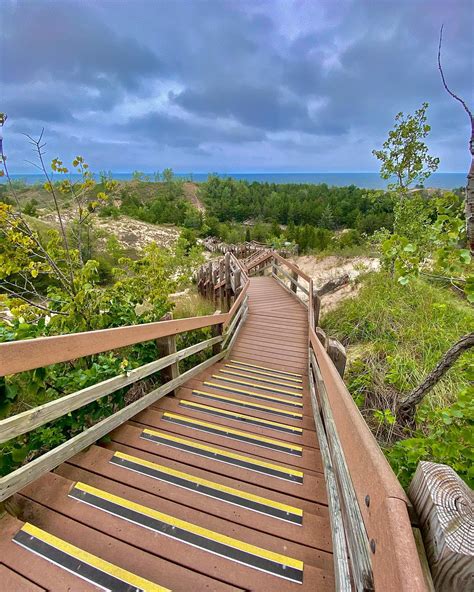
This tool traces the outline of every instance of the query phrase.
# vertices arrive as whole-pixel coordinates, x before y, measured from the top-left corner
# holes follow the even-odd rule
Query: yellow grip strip
[[[69,555],[70,555],[108,574],[147,592],[170,592],[170,590],[143,578],[100,558],[61,539],[29,523],[25,523],[21,530]]]
[[[259,377],[258,375],[252,376],[248,374],[243,374],[240,372],[236,372],[232,370],[228,370],[224,368],[221,368],[220,372],[234,376],[239,377],[246,379],[251,379],[266,383],[267,384],[276,384],[281,386],[290,387],[300,390],[304,389],[300,385],[287,382],[282,382],[281,380]]]
[[[261,393],[257,393],[243,389],[240,389],[236,387],[232,387],[215,383],[216,382],[206,381],[203,384],[207,386],[211,386],[222,390],[226,390],[251,396],[255,396],[258,398],[264,398],[276,402],[280,402],[287,403],[291,401],[285,399],[281,399],[277,397],[270,395],[266,395]],[[302,402],[296,402],[296,406],[303,406]],[[295,397],[296,396],[300,398],[303,396],[299,393],[295,393]]]
[[[281,378],[285,380],[289,380],[293,382],[299,382],[299,383],[303,382],[301,378],[291,377],[281,376],[277,374],[273,374],[267,371],[259,370],[255,368],[251,370],[234,364],[225,364],[225,367],[230,368],[236,370],[251,372],[254,374],[270,377]]]
[[[298,419],[302,419],[303,415],[299,413],[293,412],[289,410],[262,405],[255,403],[246,401],[241,399],[237,399],[203,391],[197,389],[193,389],[193,393],[196,393],[204,395],[208,395],[215,399],[221,400],[230,404],[236,404],[249,405],[253,408],[261,409],[262,411],[279,412],[283,413],[286,415],[290,415]]]
[[[80,482],[75,485],[76,489],[80,490],[106,500],[144,515],[197,535],[243,551],[295,569],[303,570],[303,562],[275,552],[269,551],[210,530],[150,508]]]
[[[232,383],[239,384],[256,388],[265,388],[272,391],[282,394],[287,394],[289,395],[301,397],[301,393],[298,393],[284,389],[271,387],[260,385],[242,380],[236,380],[225,376],[225,377],[213,374],[212,378],[219,380],[224,380]]]
[[[113,456],[118,457],[149,468],[161,471],[173,476],[224,492],[271,507],[300,516],[304,515],[302,510],[298,508],[255,495],[250,493],[232,488],[185,473],[136,457],[120,452],[115,452]]]
[[[180,405],[187,407],[192,407],[198,409],[213,411],[217,411],[231,418],[241,418],[246,419],[246,418],[258,420],[258,422],[263,423],[266,425],[284,428],[301,434],[303,432],[302,428],[259,418],[255,418],[251,416],[234,412],[229,411],[211,406],[205,405],[191,401],[180,399]]]
[[[207,422],[168,412],[163,413],[164,419],[166,417],[175,419],[198,426],[207,427],[219,431],[232,434],[275,445],[292,450],[304,451],[302,447],[295,444],[291,444],[283,441],[254,434],[254,433],[242,431],[212,423]]]
[[[152,435],[178,443],[190,446],[208,452],[221,455],[225,457],[250,463],[278,471],[293,475],[293,476],[302,478],[304,476],[303,472],[271,463],[234,453],[229,452],[225,450],[198,443],[194,441],[169,435],[169,434],[148,429],[144,429],[143,432]]]
[[[233,363],[254,368],[256,368],[280,374],[284,374],[301,378],[302,375],[300,374],[284,371],[277,370],[273,368],[266,367],[258,365],[251,364],[244,362],[236,360],[230,360],[231,363]]]

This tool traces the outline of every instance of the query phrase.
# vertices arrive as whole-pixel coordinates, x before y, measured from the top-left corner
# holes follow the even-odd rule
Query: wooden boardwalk
[[[313,417],[308,382],[308,310],[271,277],[250,278],[248,316],[227,359],[217,363],[112,432],[106,442],[94,445],[38,479],[8,500],[11,513],[1,519],[2,537],[0,544],[0,589],[11,592],[32,590],[77,591],[102,589],[121,590],[292,590],[326,591],[335,589],[330,526],[323,469]]]

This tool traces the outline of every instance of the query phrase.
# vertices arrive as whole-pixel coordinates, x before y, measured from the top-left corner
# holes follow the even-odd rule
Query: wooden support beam
[[[348,550],[351,561],[352,575],[355,582],[355,590],[370,591],[374,590],[374,581],[368,537],[361,511],[347,464],[330,404],[325,383],[313,351],[311,347],[309,353],[317,392],[321,405],[325,431],[327,437],[332,464],[334,468],[344,521]]]
[[[327,349],[328,354],[335,366],[341,378],[343,378],[346,365],[347,358],[346,351],[344,347],[337,339],[329,338],[328,342]]]
[[[321,305],[321,299],[316,290],[314,290],[313,293],[312,301],[313,305],[314,329],[318,328],[319,322],[320,313]]]
[[[291,289],[296,295],[298,286],[297,287],[298,281],[298,275],[296,271],[292,271],[291,273],[291,277],[293,281],[291,283]]]
[[[224,261],[225,267],[225,293],[226,307],[226,311],[229,311],[231,307],[231,298],[232,294],[231,279],[230,256],[230,252],[226,252]]]
[[[176,353],[177,349],[176,344],[176,337],[174,334],[169,336],[163,337],[156,340],[156,345],[159,359],[160,358]],[[180,373],[179,368],[179,362],[177,361],[162,369],[162,374],[166,381],[172,380],[178,377]],[[172,313],[167,313],[162,319],[164,321],[173,319]]]
[[[418,515],[434,585],[437,591],[450,592],[458,592],[472,589],[474,578],[474,493],[449,466],[425,461],[421,461],[418,465],[415,475],[409,487],[408,493]]]
[[[333,546],[333,550],[335,586],[337,592],[352,592],[351,578],[348,557],[348,553],[340,495],[338,490],[337,481],[334,464],[331,458],[329,446],[325,430],[322,421],[320,408],[315,388],[310,349],[308,379],[309,377],[310,394],[313,414],[322,460],[327,493],[329,514]]]

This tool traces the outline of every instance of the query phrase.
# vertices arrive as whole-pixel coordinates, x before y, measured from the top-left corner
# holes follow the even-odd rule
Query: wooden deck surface
[[[11,500],[10,507],[17,517],[7,515],[1,520],[0,567],[0,590],[80,590],[166,590],[298,590],[325,591],[334,589],[331,536],[321,458],[311,410],[307,378],[307,310],[272,278],[263,277],[250,279],[248,316],[228,359],[208,369],[171,396],[166,397],[110,434],[109,441],[78,455],[24,489]]]

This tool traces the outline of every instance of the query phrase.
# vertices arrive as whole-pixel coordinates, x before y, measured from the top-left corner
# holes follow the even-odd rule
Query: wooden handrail
[[[147,341],[224,323],[228,320],[228,314],[221,314],[158,322],[64,335],[1,343],[0,348],[0,376],[8,375],[75,359],[136,344]]]
[[[4,374],[19,372],[92,354],[200,328],[228,324],[234,319],[224,336],[219,335],[164,357],[135,369],[124,375],[115,377],[43,405],[0,421],[0,443],[30,431],[115,391],[154,373],[204,349],[214,347],[225,339],[227,344],[232,344],[242,325],[246,310],[245,299],[249,283],[248,279],[229,313],[171,321],[164,321],[129,327],[0,344],[0,358],[3,363],[2,370]],[[52,469],[126,421],[140,411],[144,409],[226,355],[228,349],[224,349],[211,358],[171,380],[76,436],[0,479],[0,502],[43,474]],[[25,355],[25,352],[35,353],[34,361],[24,358],[16,359],[13,355]],[[104,341],[101,346],[98,341],[101,337]],[[67,350],[61,352],[61,346]],[[76,347],[73,354],[71,347]]]
[[[226,352],[222,351],[172,380],[146,394],[141,398],[53,449],[0,479],[0,503],[45,473],[55,468],[60,464],[86,448],[107,434],[175,389],[224,357]]]
[[[399,590],[409,592],[427,592],[409,519],[411,504],[346,387],[342,379],[311,325],[309,331],[310,348],[314,355],[327,395],[327,399],[340,445],[340,451],[347,465],[354,493],[364,524],[367,540],[370,547],[375,590]],[[346,523],[346,536],[352,535]]]
[[[86,405],[118,390],[145,378],[175,363],[216,344],[223,341],[223,336],[216,337],[203,341],[174,353],[134,369],[124,374],[117,376],[82,389],[16,415],[0,420],[0,444],[32,430]]]

